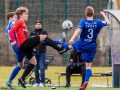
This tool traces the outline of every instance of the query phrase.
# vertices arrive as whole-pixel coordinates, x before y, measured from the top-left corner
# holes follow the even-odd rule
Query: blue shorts
[[[19,63],[23,61],[23,59],[25,56],[19,49],[17,44],[12,47],[16,55],[17,61],[18,63],[19,61]]]
[[[89,62],[93,62],[94,56],[95,58],[96,50],[96,44],[92,44],[88,45],[89,44],[84,45],[86,44],[83,45],[80,41],[77,41],[73,43],[73,47],[75,51],[81,51],[82,53],[82,59],[86,62],[91,63]]]

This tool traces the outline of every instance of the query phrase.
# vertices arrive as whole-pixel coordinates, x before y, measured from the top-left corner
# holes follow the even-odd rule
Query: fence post
[[[16,8],[20,7],[19,6],[19,2],[20,4],[19,0],[14,1],[16,2]]]
[[[64,20],[66,20],[67,16],[67,0],[64,0]],[[64,66],[66,64],[67,60],[67,52],[65,52],[64,55]],[[67,40],[67,31],[65,31],[66,35],[66,38],[65,43]]]
[[[87,0],[87,6],[91,5],[90,4],[90,0]]]
[[[111,52],[112,48],[111,50],[112,47],[110,45],[109,50],[109,66],[112,66],[112,61]],[[113,9],[113,4],[112,0],[110,0],[110,5],[109,9]],[[111,32],[110,30],[110,37],[112,35],[112,31],[113,29],[114,28],[110,27]],[[111,23],[112,26],[112,20],[111,18],[110,22],[111,20],[110,24]],[[111,42],[111,37],[110,40]]]
[[[110,0],[110,9],[113,9],[113,2],[114,1]]]
[[[7,16],[8,11],[9,13],[9,4],[10,6],[9,1],[11,0],[5,0],[5,24],[6,26],[8,22],[6,18]],[[6,46],[6,50],[2,52],[4,52],[3,56],[4,54],[4,64],[6,60],[9,60],[9,52],[7,55],[7,51],[9,51],[9,47],[7,47]],[[7,45],[8,46],[9,46],[9,41],[7,37],[7,43],[6,41]]]
[[[42,22],[42,26],[44,29],[44,0],[42,0],[42,8],[41,12],[42,14],[41,18]]]

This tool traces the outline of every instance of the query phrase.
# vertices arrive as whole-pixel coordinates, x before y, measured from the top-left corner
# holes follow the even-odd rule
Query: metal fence
[[[111,2],[108,1],[110,0],[0,0],[0,39],[0,58],[1,62],[0,63],[3,65],[13,65],[10,63],[14,63],[15,65],[15,56],[9,44],[9,40],[7,38],[5,34],[5,27],[7,23],[6,16],[6,14],[10,11],[15,11],[16,8],[20,6],[26,6],[29,10],[29,19],[27,23],[29,31],[33,30],[34,28],[35,22],[37,19],[41,19],[43,22],[43,28],[47,31],[50,38],[55,39],[59,39],[59,37],[62,33],[61,26],[62,22],[67,19],[72,21],[74,25],[74,26],[73,30],[69,31],[67,34],[67,41],[69,40],[74,31],[77,26],[79,21],[84,18],[85,18],[84,14],[84,10],[86,6],[90,5],[94,7],[95,9],[95,14],[96,12],[95,18],[98,18],[103,19],[100,15],[99,13],[100,11],[108,8],[108,4],[110,4],[112,6]],[[109,45],[106,45],[103,41],[101,45],[101,39],[99,39],[98,42],[98,47],[96,56],[95,60],[94,65],[98,65],[98,66],[102,65],[106,66],[110,65],[111,60],[110,55],[110,49]],[[67,61],[69,56],[69,52],[66,54],[62,56],[57,53],[56,52],[55,50],[49,47],[47,49],[47,53],[55,56],[54,62],[51,64],[56,65],[65,65]],[[109,41],[109,38],[106,38],[107,41]],[[108,34],[108,32],[105,33]],[[107,29],[109,28],[104,28]]]

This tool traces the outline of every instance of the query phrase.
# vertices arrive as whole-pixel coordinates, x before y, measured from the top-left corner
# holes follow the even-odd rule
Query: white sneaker
[[[40,82],[39,87],[44,87],[44,85],[45,84],[41,83]]]
[[[39,85],[40,84],[36,83],[32,86],[35,87],[39,87]]]

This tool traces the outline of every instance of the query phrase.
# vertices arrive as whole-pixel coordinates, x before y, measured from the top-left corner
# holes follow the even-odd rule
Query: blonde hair
[[[27,8],[23,6],[19,7],[18,7],[15,12],[19,19],[20,18],[20,14],[21,16],[22,14],[27,12],[28,13],[29,12]]]
[[[94,14],[94,8],[91,6],[87,6],[85,10],[85,15],[89,17],[93,16]]]

